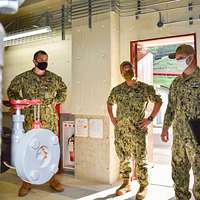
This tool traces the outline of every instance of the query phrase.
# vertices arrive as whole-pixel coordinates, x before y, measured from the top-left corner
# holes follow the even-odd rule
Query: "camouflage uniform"
[[[148,186],[148,179],[146,157],[146,139],[147,129],[140,129],[138,126],[143,119],[145,115],[145,110],[147,106],[149,100],[155,102],[162,102],[160,96],[156,95],[155,91],[153,87],[146,84],[138,81],[134,86],[130,87],[125,82],[112,89],[111,93],[108,99],[108,104],[117,104],[117,124],[115,128],[115,144],[116,152],[120,160],[120,174],[124,180],[125,179],[130,178],[131,170],[131,159],[134,158],[136,165],[136,174],[138,178],[140,185],[144,186]]]
[[[44,75],[40,76],[34,73],[33,69],[21,74],[15,77],[12,81],[7,91],[8,99],[39,99],[43,101],[43,103],[40,107],[40,115],[43,128],[51,129],[56,135],[58,132],[58,117],[57,113],[55,109],[55,105],[64,102],[66,98],[66,94],[67,88],[61,78],[55,74],[51,72],[46,70]],[[33,118],[34,120],[34,110],[32,105],[23,111],[25,115],[25,119],[24,128],[26,131],[31,129]]]
[[[189,173],[191,166],[194,174],[194,182],[193,193],[196,200],[200,200],[200,146],[198,146],[193,136],[192,132],[188,123],[188,119],[194,119],[200,117],[200,69],[198,68],[190,75],[184,75],[176,78],[171,85],[169,93],[169,100],[167,109],[165,115],[164,124],[164,128],[168,129],[171,125],[173,120],[173,135],[172,158],[172,177],[174,181],[174,185],[176,197],[177,200],[189,200],[191,196],[189,189]]]

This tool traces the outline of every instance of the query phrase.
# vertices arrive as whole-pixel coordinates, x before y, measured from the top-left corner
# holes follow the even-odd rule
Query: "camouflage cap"
[[[125,67],[123,66],[129,65],[132,69],[133,67],[133,66],[131,62],[127,61],[123,61],[120,65],[120,70],[123,71],[121,70]]]
[[[190,45],[185,44],[181,44],[183,45],[178,46],[175,53],[172,53],[167,56],[171,59],[175,59],[176,57],[176,53],[181,53],[189,55],[196,53],[195,52],[194,48]]]

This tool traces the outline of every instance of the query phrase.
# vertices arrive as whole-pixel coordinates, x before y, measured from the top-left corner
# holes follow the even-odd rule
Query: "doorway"
[[[148,144],[147,148],[148,152],[148,161],[158,168],[162,171],[166,169],[171,170],[171,157],[172,133],[172,128],[170,131],[169,142],[165,144],[161,142],[160,136],[162,129],[164,118],[165,111],[168,103],[168,96],[169,88],[173,80],[182,73],[182,69],[177,67],[175,59],[170,59],[168,55],[175,52],[177,47],[181,44],[189,44],[193,46],[196,52],[196,36],[193,32],[193,34],[181,35],[169,37],[150,39],[135,41],[130,41],[130,61],[134,64],[135,68],[135,73],[138,80],[142,81],[154,86],[157,93],[160,94],[163,100],[163,104],[160,111],[154,121],[152,127],[149,128],[148,140]],[[172,180],[166,177],[165,185],[169,186],[173,186]],[[155,184],[160,184],[159,180],[153,180]],[[171,173],[168,173],[168,175],[171,179]]]

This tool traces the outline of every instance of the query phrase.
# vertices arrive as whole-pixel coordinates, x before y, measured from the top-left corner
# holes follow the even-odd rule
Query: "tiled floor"
[[[115,192],[116,188],[120,185],[120,182],[114,185],[106,185],[84,181],[77,180],[72,176],[64,176],[62,181],[65,186],[65,191],[60,193],[55,193],[47,184],[40,186],[33,186],[32,190],[31,190],[30,194],[23,198],[17,197],[17,191],[19,187],[21,182],[19,178],[15,174],[12,170],[0,176],[0,200],[14,200],[18,199],[33,200],[72,200],[76,199],[83,200],[102,200],[109,199],[122,200],[124,199],[133,200],[139,186],[135,180],[132,184],[132,191],[120,197],[115,197]],[[170,177],[171,172],[170,171],[170,167],[166,165],[156,165],[151,169],[149,169],[150,183],[147,196],[144,200],[175,200],[174,195],[173,187],[173,183]]]
[[[171,171],[169,166],[165,165],[156,165],[151,169],[149,169],[150,183],[149,187],[148,188],[148,192],[146,197],[145,200],[175,200],[174,196],[173,183],[171,179]],[[132,191],[124,195],[125,196],[116,197],[114,193],[118,186],[93,194],[83,198],[78,199],[81,200],[92,200],[94,199],[99,200],[103,200],[107,199],[112,200],[110,199],[119,200],[133,200],[135,199],[135,195],[139,186],[137,182],[135,180],[132,184]],[[193,181],[191,176],[191,183]],[[190,199],[194,200],[194,198]]]
[[[65,186],[64,192],[59,193],[55,193],[47,184],[40,186],[34,186],[29,194],[25,197],[21,198],[17,197],[17,192],[20,186],[21,182],[19,178],[16,175],[14,171],[10,170],[9,172],[0,175],[0,200],[15,200],[19,199],[30,200],[76,200],[74,199],[83,200],[112,200],[110,199],[119,200],[134,200],[135,195],[139,187],[137,182],[135,180],[132,184],[132,191],[122,196],[116,198],[115,193],[116,188],[120,186],[120,182],[113,185],[105,185],[76,179],[70,175],[63,175],[62,181]],[[154,135],[154,160],[155,164],[154,167],[149,169],[150,184],[148,190],[147,196],[144,200],[175,200],[174,196],[173,183],[171,179],[171,169],[170,164],[171,156],[171,152],[170,148],[172,140],[171,136],[169,144],[162,144],[160,140],[160,129]],[[191,175],[191,184],[193,183],[193,178]],[[190,184],[190,188],[193,186]]]

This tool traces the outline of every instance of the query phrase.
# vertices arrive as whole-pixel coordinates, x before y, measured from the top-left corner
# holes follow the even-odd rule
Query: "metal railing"
[[[118,13],[122,17],[134,16],[137,19],[139,19],[141,15],[146,15],[154,13],[162,14],[164,12],[170,12],[176,9],[184,9],[185,13],[185,18],[179,21],[185,22],[189,21],[191,25],[191,21],[194,20],[200,19],[200,15],[195,10],[195,17],[193,14],[194,9],[200,9],[200,0],[193,0],[193,2],[188,3],[188,0],[79,0],[71,3],[67,3],[54,10],[52,9],[45,8],[41,10],[36,10],[34,14],[13,18],[10,22],[4,25],[6,29],[7,33],[16,33],[43,26],[50,26],[54,30],[62,30],[62,39],[64,39],[64,30],[72,27],[73,21],[79,19],[88,18],[88,27],[92,29],[92,17],[96,15],[112,12]],[[177,22],[175,18],[172,23]]]

